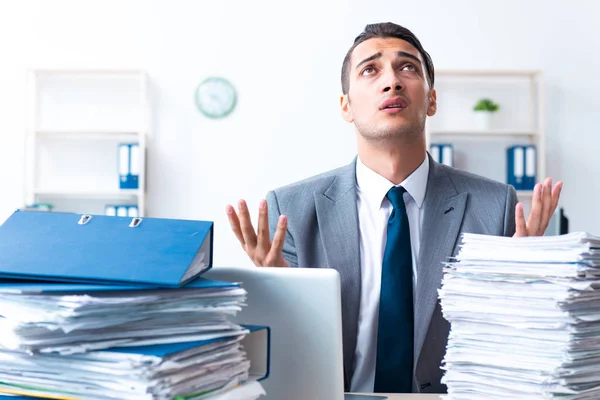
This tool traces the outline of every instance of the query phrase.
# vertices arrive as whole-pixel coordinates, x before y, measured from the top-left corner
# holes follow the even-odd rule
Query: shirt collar
[[[356,177],[359,190],[367,197],[368,201],[379,209],[387,193],[394,185],[393,183],[369,168],[357,156],[356,167]],[[429,161],[427,153],[425,158],[418,168],[402,182],[398,186],[403,186],[416,203],[419,209],[422,206],[426,190],[429,172]]]

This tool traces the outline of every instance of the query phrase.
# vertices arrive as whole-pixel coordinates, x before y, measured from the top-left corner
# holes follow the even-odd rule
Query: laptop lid
[[[214,267],[203,276],[209,279],[237,282],[248,292],[247,305],[233,320],[242,324],[254,324],[271,326],[271,348],[270,373],[269,378],[261,382],[267,394],[266,400],[344,400],[342,329],[341,314],[341,293],[339,273],[334,269],[311,268],[219,267]]]

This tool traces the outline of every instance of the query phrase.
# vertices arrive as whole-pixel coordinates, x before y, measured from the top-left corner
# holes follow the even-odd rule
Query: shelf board
[[[457,69],[455,70],[436,70],[435,72],[436,76],[451,76],[474,77],[516,77],[531,78],[540,75],[542,71],[532,70],[484,70],[486,69],[478,70],[461,70]]]
[[[533,197],[533,190],[517,190],[516,193],[517,193],[517,197],[523,198],[524,197]]]
[[[114,130],[100,130],[96,131],[92,130],[38,130],[34,132],[41,138],[55,138],[85,140],[130,140],[144,134],[142,132]]]
[[[467,129],[463,130],[433,130],[429,132],[429,136],[459,136],[482,137],[497,137],[506,136],[529,137],[534,137],[539,135],[538,131],[518,130],[474,130]]]
[[[145,75],[145,70],[141,69],[87,69],[83,68],[79,69],[72,69],[50,68],[43,68],[41,69],[34,69],[32,70],[35,74],[43,76],[70,75],[95,75],[99,76],[116,75],[129,75],[134,76],[138,75],[141,76]]]
[[[84,198],[107,199],[130,199],[130,198],[139,196],[143,193],[138,189],[108,190],[94,190],[84,189],[76,190],[48,189],[37,188],[32,191],[36,195],[41,195],[51,197],[73,197]]]

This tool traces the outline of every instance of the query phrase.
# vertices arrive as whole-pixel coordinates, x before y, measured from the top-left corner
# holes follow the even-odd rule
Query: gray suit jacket
[[[464,232],[511,236],[515,233],[515,219],[516,193],[513,187],[472,174],[447,167],[434,161],[430,158],[430,166],[427,187],[423,205],[424,213],[420,251],[418,258],[418,277],[415,301],[414,392],[444,393],[447,387],[440,382],[443,372],[440,367],[444,356],[449,332],[449,325],[442,315],[437,292],[443,276],[443,262],[456,253],[460,235]],[[275,231],[278,217],[282,214],[288,217],[288,229],[283,255],[291,266],[304,267],[335,268],[341,276],[343,336],[345,387],[349,390],[354,364],[361,291],[361,277],[355,165],[356,157],[351,164],[269,192],[267,196],[271,237]]]

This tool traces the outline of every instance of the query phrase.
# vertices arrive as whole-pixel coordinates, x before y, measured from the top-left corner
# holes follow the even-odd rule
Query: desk
[[[434,394],[371,394],[355,393],[351,393],[360,396],[358,395],[370,396],[376,396],[387,397],[387,400],[440,400],[442,395]]]

